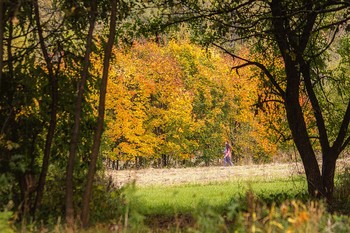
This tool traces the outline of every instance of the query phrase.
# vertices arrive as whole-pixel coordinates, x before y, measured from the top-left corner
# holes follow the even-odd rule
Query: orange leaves
[[[264,87],[264,78],[261,77],[261,72],[256,67],[251,65],[247,66],[243,66],[246,62],[235,58],[232,63],[232,67],[242,67],[232,71],[232,75],[229,79],[225,80],[225,84],[227,87],[226,91],[231,96],[231,100],[227,100],[232,110],[228,115],[228,122],[226,126],[226,131],[229,133],[227,137],[231,139],[238,153],[252,156],[256,160],[263,160],[273,155],[277,152],[277,146],[271,139],[271,133],[274,134],[276,133],[271,131],[269,127],[270,112],[262,111],[259,104],[259,96],[265,95],[267,87]],[[249,59],[251,56],[247,48],[241,48],[237,53],[239,57],[243,57]],[[265,102],[264,107],[272,103],[269,102]]]
[[[107,126],[106,135],[111,142],[113,152],[117,157],[132,158],[136,156],[141,156],[147,158],[156,158],[162,155],[168,155],[174,158],[187,159],[197,152],[213,158],[221,156],[223,138],[232,138],[235,149],[246,154],[257,155],[262,153],[273,153],[275,148],[266,138],[266,128],[261,124],[261,120],[255,113],[253,106],[259,91],[259,80],[248,67],[239,71],[240,75],[231,71],[232,61],[215,50],[205,50],[184,40],[180,42],[171,41],[165,46],[161,47],[152,42],[136,43],[129,49],[115,51],[116,63],[112,66],[107,98]],[[246,53],[246,49],[241,52]]]
[[[159,150],[161,145],[165,145],[164,141],[166,128],[170,126],[172,121],[176,121],[190,119],[184,115],[187,109],[186,104],[182,103],[187,97],[181,88],[182,84],[181,71],[179,67],[171,56],[167,54],[159,47],[153,43],[147,43],[145,44],[136,44],[128,51],[116,51],[117,63],[113,68],[116,75],[111,77],[111,84],[109,85],[107,105],[110,113],[108,128],[106,135],[114,141],[116,146],[114,151],[124,155],[149,157],[155,155],[155,150]]]

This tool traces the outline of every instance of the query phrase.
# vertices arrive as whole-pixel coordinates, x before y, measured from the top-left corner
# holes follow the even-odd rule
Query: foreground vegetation
[[[348,215],[350,210],[349,185],[348,171],[344,175],[338,176],[337,195],[333,205],[328,205],[321,200],[310,200],[305,188],[306,183],[303,177],[294,177],[283,179],[271,179],[257,178],[247,181],[243,181],[203,184],[193,184],[143,187],[130,184],[118,189],[101,182],[94,191],[94,206],[92,206],[92,225],[86,229],[80,228],[80,223],[76,223],[76,232],[236,232],[350,232],[350,219]],[[65,226],[61,223],[60,216],[52,216],[48,223],[41,220],[29,223],[14,224],[16,215],[14,210],[0,213],[0,232],[7,232],[23,231],[32,232],[65,232]],[[342,201],[342,210],[336,204],[338,200]]]

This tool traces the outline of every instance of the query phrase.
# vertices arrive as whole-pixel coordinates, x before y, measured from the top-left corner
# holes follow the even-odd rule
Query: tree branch
[[[347,106],[347,109],[343,118],[343,120],[336,139],[333,144],[332,149],[333,150],[339,155],[339,154],[349,143],[350,137],[344,141],[348,131],[350,120],[350,99]]]
[[[294,48],[302,55],[309,41],[311,33],[312,33],[312,29],[315,23],[317,16],[317,12],[316,14],[313,10],[312,12],[312,5],[311,4],[307,6],[307,10],[311,11],[311,13],[306,16],[307,21],[306,22],[306,26],[305,24],[304,29],[300,38],[299,39],[300,45],[299,43],[299,48]]]
[[[320,51],[316,54],[312,55],[311,58],[316,58],[320,56],[322,54],[327,50],[328,50],[334,41],[336,37],[337,33],[339,30],[339,26],[337,26],[333,34],[331,39],[327,45]]]
[[[171,16],[174,15],[176,16],[182,14],[185,16],[183,18],[179,16],[179,19],[174,19],[176,20],[167,23],[162,26],[165,28],[169,26],[185,22],[193,21],[197,19],[212,17],[212,16],[224,14],[237,11],[237,10],[254,2],[256,1],[254,0],[248,0],[248,1],[241,4],[235,7],[227,9],[222,9],[215,11],[208,12],[207,14],[201,14],[202,11],[203,13],[203,8],[202,10],[198,9],[199,10],[193,10],[189,12],[185,12],[173,14],[171,14]],[[198,15],[196,15],[194,14],[198,13]]]
[[[341,148],[340,147],[340,151],[343,151],[350,143],[350,135],[344,142]]]
[[[246,66],[252,65],[256,66],[261,69],[268,78],[273,85],[278,91],[279,95],[284,99],[285,99],[285,92],[277,82],[273,76],[264,65],[258,62],[254,62],[241,57],[234,54],[229,51],[223,47],[215,43],[213,43],[214,46],[222,50],[226,53],[230,55],[231,57],[236,58],[245,62],[247,63],[234,67],[237,69],[242,68]]]
[[[304,62],[301,57],[298,58],[299,62],[302,75],[303,74],[305,86],[311,103],[316,121],[316,122],[320,137],[320,142],[323,152],[323,154],[328,154],[329,149],[330,149],[328,137],[324,120],[320,106],[311,82],[310,71],[310,65]]]

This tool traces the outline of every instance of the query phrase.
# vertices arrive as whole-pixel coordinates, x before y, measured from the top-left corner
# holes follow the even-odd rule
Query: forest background
[[[297,152],[304,166],[310,196],[322,196],[331,202],[333,194],[336,162],[340,155],[348,156],[350,111],[349,90],[349,3],[345,1],[334,2],[330,1],[312,2],[295,1],[295,5],[277,1],[239,1],[230,3],[225,1],[146,2],[140,1],[25,1],[1,1],[0,48],[1,132],[0,136],[1,158],[1,210],[15,210],[17,220],[42,219],[63,210],[67,226],[73,226],[75,216],[80,215],[83,227],[89,223],[89,211],[96,171],[103,171],[108,163],[115,168],[174,167],[220,165],[225,141],[232,143],[235,163],[253,162],[263,163],[275,160],[288,160]]]

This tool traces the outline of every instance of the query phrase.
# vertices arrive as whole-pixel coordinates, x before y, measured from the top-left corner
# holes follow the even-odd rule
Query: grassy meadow
[[[250,190],[258,196],[269,202],[275,201],[279,202],[286,198],[295,198],[306,192],[306,185],[305,180],[301,177],[296,177],[294,178],[283,179],[265,180],[261,179],[226,182],[220,182],[205,184],[190,184],[166,186],[159,186],[137,187],[135,195],[140,203],[140,211],[146,215],[170,215],[180,213],[184,214],[192,212],[197,208],[199,204],[204,204],[204,203],[220,210],[224,210],[232,199],[238,199],[244,196]]]
[[[350,225],[349,212],[350,208],[349,187],[349,170],[343,169],[337,172],[334,204],[330,205],[321,200],[310,199],[307,190],[305,175],[299,173],[294,164],[272,164],[261,166],[244,166],[174,169],[119,171],[107,175],[121,185],[119,191],[121,195],[117,201],[111,201],[111,211],[114,205],[119,206],[122,202],[122,208],[118,218],[107,223],[112,225],[121,232],[338,232],[350,232]]]
[[[114,226],[122,232],[350,232],[350,220],[347,214],[341,214],[336,211],[331,212],[328,205],[320,200],[309,200],[306,183],[304,176],[296,175],[286,178],[276,178],[256,177],[246,180],[236,180],[221,182],[217,181],[210,183],[155,185],[147,185],[147,186],[131,184],[126,187],[123,192],[125,199],[124,217],[114,222]]]
[[[312,200],[308,197],[305,176],[296,175],[282,178],[261,176],[227,181],[214,181],[210,183],[195,183],[159,185],[138,185],[134,182],[107,192],[102,189],[95,193],[95,198],[100,199],[92,212],[94,221],[88,229],[77,228],[79,232],[87,233],[94,232],[108,233],[115,232],[198,232],[301,232],[338,232],[350,232],[350,223],[349,212],[341,212],[337,209],[333,209],[321,200]],[[34,223],[32,225],[27,223],[25,228],[18,225],[17,229],[28,232],[52,232],[65,232],[65,226],[58,220],[54,220],[42,229]],[[349,188],[348,175],[337,177],[337,186],[341,188],[336,191],[337,195],[342,193],[340,206],[350,208]],[[4,215],[0,215],[0,232],[16,232],[6,224],[10,219]]]

